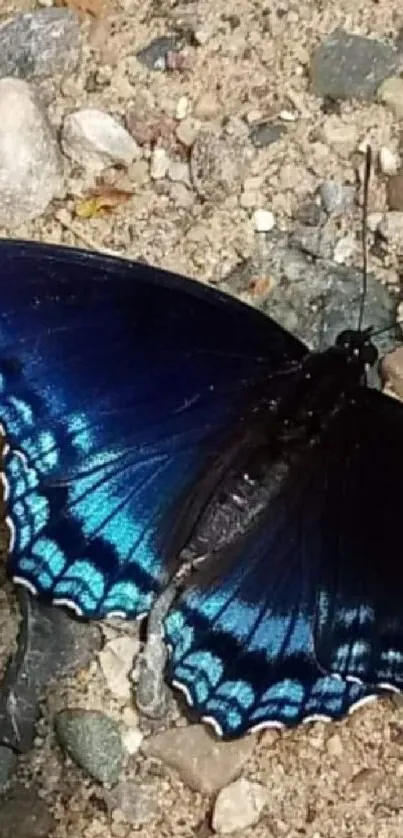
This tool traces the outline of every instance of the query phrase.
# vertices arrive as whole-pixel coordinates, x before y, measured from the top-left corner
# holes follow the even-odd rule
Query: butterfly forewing
[[[180,503],[203,469],[206,458],[220,446],[221,436],[240,411],[244,396],[253,378],[304,354],[306,348],[261,314],[203,286],[145,266],[55,247],[5,241],[0,243],[1,296],[0,323],[0,414],[8,447],[4,462],[5,485],[11,540],[10,569],[13,577],[55,600],[68,603],[87,616],[101,616],[115,611],[131,617],[146,610],[166,573],[166,551]]]

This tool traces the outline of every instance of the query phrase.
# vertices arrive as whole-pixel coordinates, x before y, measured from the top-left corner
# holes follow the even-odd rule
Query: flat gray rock
[[[78,17],[71,10],[58,8],[48,8],[17,15],[0,27],[0,77],[11,76],[26,80],[37,79],[62,73],[71,73],[78,64],[81,52],[81,37]]]
[[[321,43],[314,53],[311,64],[311,75],[313,91],[316,95],[336,99],[351,99],[370,100],[374,99],[378,88],[385,79],[398,73],[402,65],[402,55],[392,44],[361,36],[357,36],[338,28],[326,40]]]

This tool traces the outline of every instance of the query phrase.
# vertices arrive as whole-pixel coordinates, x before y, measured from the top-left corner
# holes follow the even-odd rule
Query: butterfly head
[[[336,347],[342,350],[345,355],[353,360],[358,361],[363,367],[373,367],[376,363],[378,359],[378,352],[371,340],[372,327],[364,330],[358,330],[348,329],[340,333],[336,339]]]

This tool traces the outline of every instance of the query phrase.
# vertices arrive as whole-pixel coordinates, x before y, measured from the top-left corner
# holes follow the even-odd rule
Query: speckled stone
[[[61,745],[68,752],[72,759],[90,775],[99,781],[112,784],[118,780],[122,765],[123,749],[119,728],[115,721],[101,713],[79,709],[68,709],[58,714],[55,720],[55,729]]]
[[[326,40],[321,43],[314,53],[311,64],[311,75],[313,90],[316,95],[336,99],[352,99],[370,100],[375,98],[378,87],[388,76],[395,75],[402,64],[402,57],[394,46],[374,39],[352,34],[338,27]]]

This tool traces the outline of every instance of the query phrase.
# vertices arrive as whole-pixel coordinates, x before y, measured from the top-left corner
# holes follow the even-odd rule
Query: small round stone
[[[269,232],[274,228],[275,224],[275,218],[273,213],[268,210],[259,209],[254,212],[253,216],[253,220],[255,231],[259,233]]]

